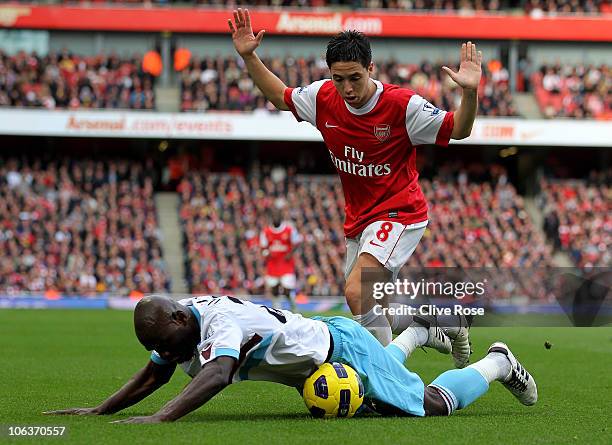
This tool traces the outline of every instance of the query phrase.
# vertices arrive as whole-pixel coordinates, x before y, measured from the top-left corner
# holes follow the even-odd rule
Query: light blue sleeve
[[[214,352],[215,358],[221,356],[227,356],[232,357],[238,360],[239,358],[239,351],[232,348],[216,348],[215,353]]]
[[[170,362],[162,358],[161,357],[156,351],[152,351],[150,358],[150,360],[159,365],[166,365],[170,363]]]

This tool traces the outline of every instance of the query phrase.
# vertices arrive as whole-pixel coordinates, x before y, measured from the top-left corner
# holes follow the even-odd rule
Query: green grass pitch
[[[175,423],[155,425],[112,425],[109,421],[136,415],[149,415],[180,391],[188,379],[179,369],[168,385],[139,404],[115,415],[91,417],[42,416],[43,410],[95,405],[121,385],[148,360],[148,354],[139,344],[133,333],[132,313],[119,311],[19,310],[0,310],[0,349],[3,364],[0,368],[0,425],[5,428],[0,442],[27,443],[141,443],[264,444],[333,443],[346,444],[453,443],[457,444],[558,443],[612,443],[612,428],[609,424],[612,388],[612,329],[602,328],[473,328],[474,359],[480,358],[493,340],[505,340],[535,377],[539,386],[540,400],[535,407],[523,407],[500,384],[493,384],[489,392],[473,405],[447,418],[377,418],[318,420],[309,417],[301,399],[294,389],[263,382],[246,382],[230,386],[208,404]],[[450,356],[419,350],[409,360],[409,367],[427,382],[451,366]],[[65,438],[8,439],[5,429],[10,425],[60,425],[69,428]],[[544,349],[545,340],[553,344],[552,349]]]

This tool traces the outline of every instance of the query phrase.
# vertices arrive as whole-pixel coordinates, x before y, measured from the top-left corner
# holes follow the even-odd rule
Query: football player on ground
[[[426,228],[428,221],[427,204],[418,182],[415,147],[424,144],[448,145],[450,139],[463,139],[470,135],[477,109],[477,90],[481,76],[482,53],[470,41],[461,46],[459,71],[455,72],[447,67],[442,68],[462,89],[461,105],[454,113],[440,110],[411,90],[380,82],[371,78],[374,69],[370,45],[366,36],[356,31],[344,31],[332,38],[327,47],[326,60],[332,77],[298,88],[288,87],[264,65],[255,52],[264,37],[264,29],[254,35],[248,10],[234,10],[234,21],[228,20],[235,49],[243,59],[250,75],[257,86],[277,109],[291,111],[298,121],[308,121],[320,131],[343,185],[346,217],[344,228],[347,248],[345,296],[354,318],[374,335],[384,345],[390,344],[392,333],[400,333],[413,322],[410,316],[383,314],[374,310],[375,302],[370,291],[371,282],[362,279],[362,270],[377,271],[372,277],[382,277],[386,280],[395,280],[399,271],[413,253]],[[468,331],[464,325],[454,321],[455,333],[448,332],[453,342],[453,356],[458,367],[465,366],[469,359]]]
[[[465,368],[446,371],[426,387],[417,374],[410,372],[403,363],[417,347],[426,346],[448,354],[451,348],[449,339],[435,323],[415,316],[412,324],[385,348],[357,322],[345,317],[316,317],[312,319],[287,311],[271,309],[232,297],[203,296],[178,301],[162,296],[149,296],[139,301],[134,312],[135,332],[142,345],[152,352],[148,364],[120,389],[97,407],[50,411],[46,414],[102,415],[115,413],[139,402],[169,381],[178,364],[192,379],[180,394],[151,416],[133,417],[118,421],[122,423],[156,423],[176,420],[201,406],[230,384],[245,380],[262,380],[275,382],[301,389],[306,379],[317,367],[326,362],[338,362],[349,365],[359,374],[364,385],[366,406],[381,414],[420,416],[448,415],[469,405],[486,392],[491,382],[500,381],[523,405],[533,405],[537,400],[537,388],[534,380],[504,343],[493,343],[485,358]]]
[[[265,282],[266,296],[271,297],[273,308],[280,308],[280,300],[283,295],[288,299],[292,312],[296,309],[294,300],[296,284],[295,266],[293,256],[294,250],[301,241],[301,237],[294,226],[282,220],[281,209],[275,208],[271,211],[270,218],[271,224],[264,228],[260,237],[260,246],[266,259],[266,269]]]

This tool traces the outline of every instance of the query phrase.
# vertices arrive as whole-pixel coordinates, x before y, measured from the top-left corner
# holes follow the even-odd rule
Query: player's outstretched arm
[[[264,95],[277,109],[286,111],[290,108],[284,103],[284,92],[287,87],[279,78],[266,68],[263,63],[255,53],[255,49],[259,46],[266,30],[262,30],[255,36],[252,29],[250,15],[248,9],[243,10],[239,8],[233,11],[234,22],[228,18],[228,23],[235,48],[238,53],[243,59],[250,75],[254,82]]]
[[[126,419],[113,422],[114,423],[156,423],[173,421],[180,418],[203,405],[230,384],[230,381],[236,361],[234,358],[227,356],[221,356],[206,364],[196,376],[184,389],[179,395],[169,402],[153,416],[133,417]]]
[[[147,365],[139,371],[120,389],[97,407],[87,408],[75,408],[47,411],[43,414],[68,415],[102,415],[115,413],[140,401],[158,389],[169,381],[176,367],[176,364],[166,365],[158,365],[151,361]]]
[[[471,42],[463,43],[461,49],[459,72],[456,73],[446,66],[442,68],[462,89],[462,97],[459,109],[454,112],[454,123],[453,130],[451,134],[451,139],[464,139],[470,135],[477,111],[477,91],[481,76],[482,51],[476,51],[476,45]]]

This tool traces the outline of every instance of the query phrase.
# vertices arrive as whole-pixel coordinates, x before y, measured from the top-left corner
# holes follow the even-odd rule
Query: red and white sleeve
[[[319,80],[307,86],[295,88],[287,88],[284,93],[284,101],[298,121],[307,121],[316,127],[316,111],[317,95],[320,88],[327,80]]]
[[[444,146],[448,145],[453,128],[454,122],[453,113],[438,109],[422,97],[416,94],[409,99],[406,111],[406,127],[410,140],[413,145],[433,144]]]

